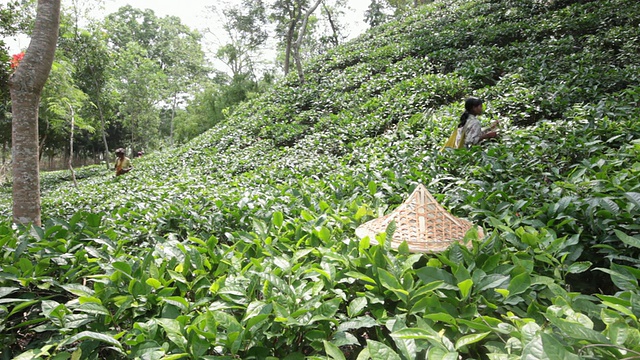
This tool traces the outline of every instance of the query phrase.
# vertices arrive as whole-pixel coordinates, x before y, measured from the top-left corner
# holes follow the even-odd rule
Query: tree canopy
[[[183,144],[134,159],[134,171],[116,178],[101,165],[77,169],[77,188],[66,171],[42,174],[43,226],[11,225],[10,186],[0,186],[0,336],[0,353],[22,358],[281,359],[625,359],[640,353],[638,313],[640,250],[640,106],[640,2],[633,0],[580,1],[434,0],[303,63],[305,81],[295,73],[257,84],[256,93],[236,91],[229,75],[215,72],[183,110],[175,112],[176,138],[198,127],[214,127]],[[398,231],[396,222],[361,240],[355,230],[368,221],[391,214],[422,183],[446,210],[483,228],[472,229],[441,253],[412,253],[408,245],[390,246]],[[468,96],[482,98],[486,107],[479,121],[500,120],[500,137],[477,146],[441,152],[440,148],[458,124]],[[162,71],[141,47],[132,44],[122,51],[137,61],[127,69],[115,67],[108,72]],[[233,94],[247,96],[242,103],[217,102]],[[159,99],[161,121],[170,108]],[[127,117],[117,100],[115,116]]]

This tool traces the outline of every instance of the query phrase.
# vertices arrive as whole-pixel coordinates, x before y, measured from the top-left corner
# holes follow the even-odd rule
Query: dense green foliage
[[[4,174],[2,167],[6,160],[6,148],[11,139],[11,119],[8,115],[10,114],[10,95],[8,82],[10,74],[12,73],[11,64],[12,58],[8,52],[4,37],[11,36],[20,30],[27,28],[26,21],[30,14],[27,12],[16,11],[20,4],[16,1],[7,1],[0,4],[0,34],[3,38],[0,39],[0,142],[3,146],[1,158],[0,173],[0,180]]]
[[[66,173],[49,173],[42,179],[44,228],[16,229],[9,224],[9,187],[2,188],[0,238],[0,349],[3,357],[38,358],[241,359],[458,359],[601,359],[634,358],[640,354],[640,259],[640,123],[640,57],[640,3],[634,0],[562,1],[437,0],[400,21],[386,24],[308,64],[306,84],[299,84],[295,73],[266,94],[248,102],[225,121],[182,148],[150,155],[135,162],[135,171],[117,179],[96,166],[78,170],[79,188],[73,188]],[[469,232],[472,249],[457,245],[440,254],[425,255],[389,250],[387,239],[393,232],[378,235],[379,246],[354,237],[354,228],[399,204],[421,182],[455,215],[472,219],[486,230],[484,240]],[[457,122],[463,98],[472,94],[488,100],[485,118],[502,120],[501,138],[482,147],[441,153],[437,151]]]

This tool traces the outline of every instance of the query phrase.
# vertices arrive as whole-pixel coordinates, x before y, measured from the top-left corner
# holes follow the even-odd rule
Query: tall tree
[[[190,87],[206,76],[205,58],[200,43],[200,34],[190,29],[180,22],[179,18],[172,16],[158,18],[152,10],[142,10],[126,6],[105,18],[105,27],[109,35],[109,41],[117,57],[114,78],[122,96],[120,113],[125,116],[130,131],[132,147],[139,146],[154,146],[160,144],[159,117],[161,104],[170,104],[170,123],[181,94],[190,91]],[[171,131],[168,140],[172,142]]]
[[[11,66],[8,66],[12,60],[12,55],[22,56],[19,54],[9,54],[8,49],[3,38],[15,35],[19,32],[24,31],[30,26],[31,12],[24,7],[28,6],[15,0],[0,4],[0,65],[0,96],[0,145],[1,149],[0,178],[3,174],[3,169],[8,168],[5,165],[11,144],[11,117],[7,115],[10,114],[11,110],[9,82],[9,77],[13,70]]]
[[[68,143],[69,155],[68,166],[75,184],[75,173],[72,166],[72,162],[74,158],[74,141],[75,129],[85,130],[90,132],[94,132],[94,126],[80,116],[80,110],[88,103],[88,96],[80,89],[76,85],[73,77],[75,70],[74,66],[62,56],[55,56],[58,60],[53,63],[51,72],[48,80],[42,92],[42,96],[40,116],[47,122],[49,131],[60,133],[62,138],[68,136]],[[41,142],[41,149],[45,143]]]
[[[113,66],[114,56],[108,48],[108,41],[107,34],[103,31],[101,22],[90,17],[90,10],[103,4],[105,0],[71,0],[71,5],[68,10],[69,15],[65,17],[63,12],[60,28],[60,36],[58,49],[62,51],[64,57],[70,60],[74,65],[74,78],[76,86],[89,96],[89,100],[94,106],[83,106],[81,116],[86,119],[95,118],[100,119],[96,126],[99,130],[97,133],[102,141],[103,158],[107,168],[110,168],[109,161],[110,156],[107,135],[109,120],[117,110],[112,92],[108,88],[108,76]],[[89,21],[88,27],[84,30],[80,23]]]
[[[346,0],[337,0],[334,5],[327,4],[326,1],[322,3],[323,7],[323,11],[322,12],[328,23],[329,34],[321,38],[321,42],[329,44],[332,48],[338,46],[344,37],[343,32],[343,27],[338,20],[339,16],[344,14],[342,7],[346,6]]]
[[[254,77],[258,58],[262,47],[268,38],[268,34],[265,26],[267,22],[266,9],[262,0],[242,0],[241,4],[232,5],[228,3],[221,9],[214,6],[209,7],[209,10],[216,14],[222,21],[222,28],[226,37],[226,42],[219,47],[216,53],[216,57],[227,65],[232,73],[233,77],[248,75]],[[212,34],[214,30],[208,29]]]
[[[143,148],[155,147],[159,138],[159,104],[162,99],[162,93],[166,87],[166,76],[160,68],[159,63],[150,58],[147,51],[138,44],[132,42],[119,52],[116,61],[114,72],[115,79],[121,80],[117,83],[117,90],[120,94],[122,99],[119,110],[122,122],[129,131],[129,139],[132,155]]]
[[[368,8],[365,12],[365,17],[364,21],[371,27],[378,26],[386,22],[387,16],[384,11],[384,7],[383,0],[372,0]]]
[[[178,104],[184,100],[185,94],[190,93],[199,87],[200,80],[205,78],[208,71],[203,50],[200,44],[201,36],[198,32],[193,31],[181,23],[179,18],[173,15],[159,19],[160,31],[158,45],[161,49],[162,57],[162,69],[167,81],[164,102],[169,104],[169,143],[172,147],[174,143],[174,119]]]
[[[302,17],[302,20],[298,30],[297,38],[293,44],[292,48],[293,56],[295,60],[298,76],[301,82],[304,82],[305,80],[304,74],[302,66],[302,60],[301,49],[304,38],[306,32],[309,19],[311,15],[318,7],[323,0],[316,0],[306,11]]]
[[[411,9],[415,8],[433,1],[434,0],[372,0],[365,14],[365,22],[372,27],[377,26],[387,21],[391,13],[396,16],[401,15]]]
[[[340,44],[347,36],[344,34],[345,26],[340,22],[347,4],[345,0],[323,0],[321,4],[320,11],[317,11],[314,15],[310,16],[300,50],[300,57],[302,61],[324,53]]]
[[[109,161],[110,156],[109,145],[107,138],[107,132],[110,120],[117,111],[117,104],[118,96],[111,88],[110,75],[113,71],[115,55],[108,49],[106,34],[99,28],[99,24],[92,24],[89,30],[80,31],[72,49],[74,56],[73,60],[76,66],[76,77],[77,86],[88,95],[94,106],[87,106],[82,109],[86,118],[93,117],[99,119],[98,127],[103,149],[103,155],[107,168],[110,168]]]
[[[273,12],[271,16],[272,20],[276,22],[276,30],[285,52],[283,69],[286,76],[289,73],[293,58],[297,66],[300,65],[298,69],[300,78],[303,80],[304,76],[301,72],[300,53],[300,49],[305,33],[309,18],[323,0],[312,0],[312,2],[305,0],[276,0],[272,5]]]
[[[41,225],[41,213],[39,171],[38,132],[38,105],[42,89],[48,77],[54,58],[58,33],[60,14],[60,0],[38,0],[37,11],[33,33],[24,58],[9,81],[11,92],[13,118],[12,123],[13,185],[13,219],[16,223]]]

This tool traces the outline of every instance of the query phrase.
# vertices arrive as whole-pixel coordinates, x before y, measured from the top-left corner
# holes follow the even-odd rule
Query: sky
[[[182,23],[205,34],[204,49],[209,54],[214,54],[218,46],[224,39],[205,33],[204,29],[220,26],[219,21],[214,20],[211,13],[206,7],[212,5],[221,5],[222,1],[218,0],[107,0],[99,1],[83,0],[87,4],[91,4],[91,16],[99,19],[115,11],[119,8],[128,4],[134,7],[144,9],[152,9],[158,17],[163,17],[169,15],[174,15],[180,17]],[[364,21],[364,13],[370,2],[369,0],[346,0],[350,10],[345,11],[345,17],[341,20],[347,25],[349,38],[353,38],[365,31],[367,27]],[[10,54],[17,53],[27,48],[29,44],[29,37],[25,36],[9,37],[4,39],[9,47]],[[62,0],[62,7],[70,7],[74,0]],[[9,0],[0,0],[0,4],[6,4]],[[231,2],[240,2],[237,0],[227,0]],[[218,63],[215,67],[221,67]],[[103,5],[94,5],[101,3]]]

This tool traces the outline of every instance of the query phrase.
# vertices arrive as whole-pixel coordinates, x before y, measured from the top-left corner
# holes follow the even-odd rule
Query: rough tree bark
[[[101,123],[101,128],[102,138],[105,149],[104,154],[104,158],[106,165],[107,169],[111,169],[109,162],[109,158],[110,154],[107,140],[106,135],[106,123],[101,104],[100,96],[99,84],[95,78],[95,74],[91,66],[92,75],[94,76],[94,82],[96,86],[97,92],[97,99],[96,104],[98,111]]]
[[[289,74],[290,69],[290,65],[291,55],[293,47],[294,42],[293,37],[294,39],[296,25],[301,15],[301,9],[296,14],[296,9],[295,4],[291,11],[291,19],[290,21],[286,39],[285,59],[284,66],[284,72],[285,76]]]
[[[59,26],[60,12],[60,0],[38,0],[36,20],[29,46],[23,59],[9,81],[11,96],[13,117],[12,126],[13,186],[13,219],[14,223],[41,225],[41,210],[39,177],[38,116],[38,106],[42,89],[49,75],[54,57]]]
[[[172,109],[170,123],[170,147],[174,147],[174,123],[175,115],[176,111],[175,110],[177,106],[177,92],[175,92],[174,95],[172,105]]]
[[[332,10],[328,7],[323,2],[323,6],[325,11],[332,31],[331,40],[332,45],[335,47],[339,45],[339,31],[337,26],[333,18]]]
[[[293,53],[299,78],[301,83],[305,83],[304,71],[303,73],[300,50],[302,43],[307,26],[309,18],[311,15],[322,2],[322,0],[317,0],[316,3],[309,8],[302,19],[302,23],[298,32],[298,36],[294,44],[293,49]]]
[[[75,187],[78,187],[78,185],[74,169],[73,168],[72,164],[74,156],[74,137],[75,117],[75,113],[73,107],[70,105],[68,105],[70,109],[71,118],[70,135],[70,149],[69,156],[68,167],[71,173],[72,179]]]

